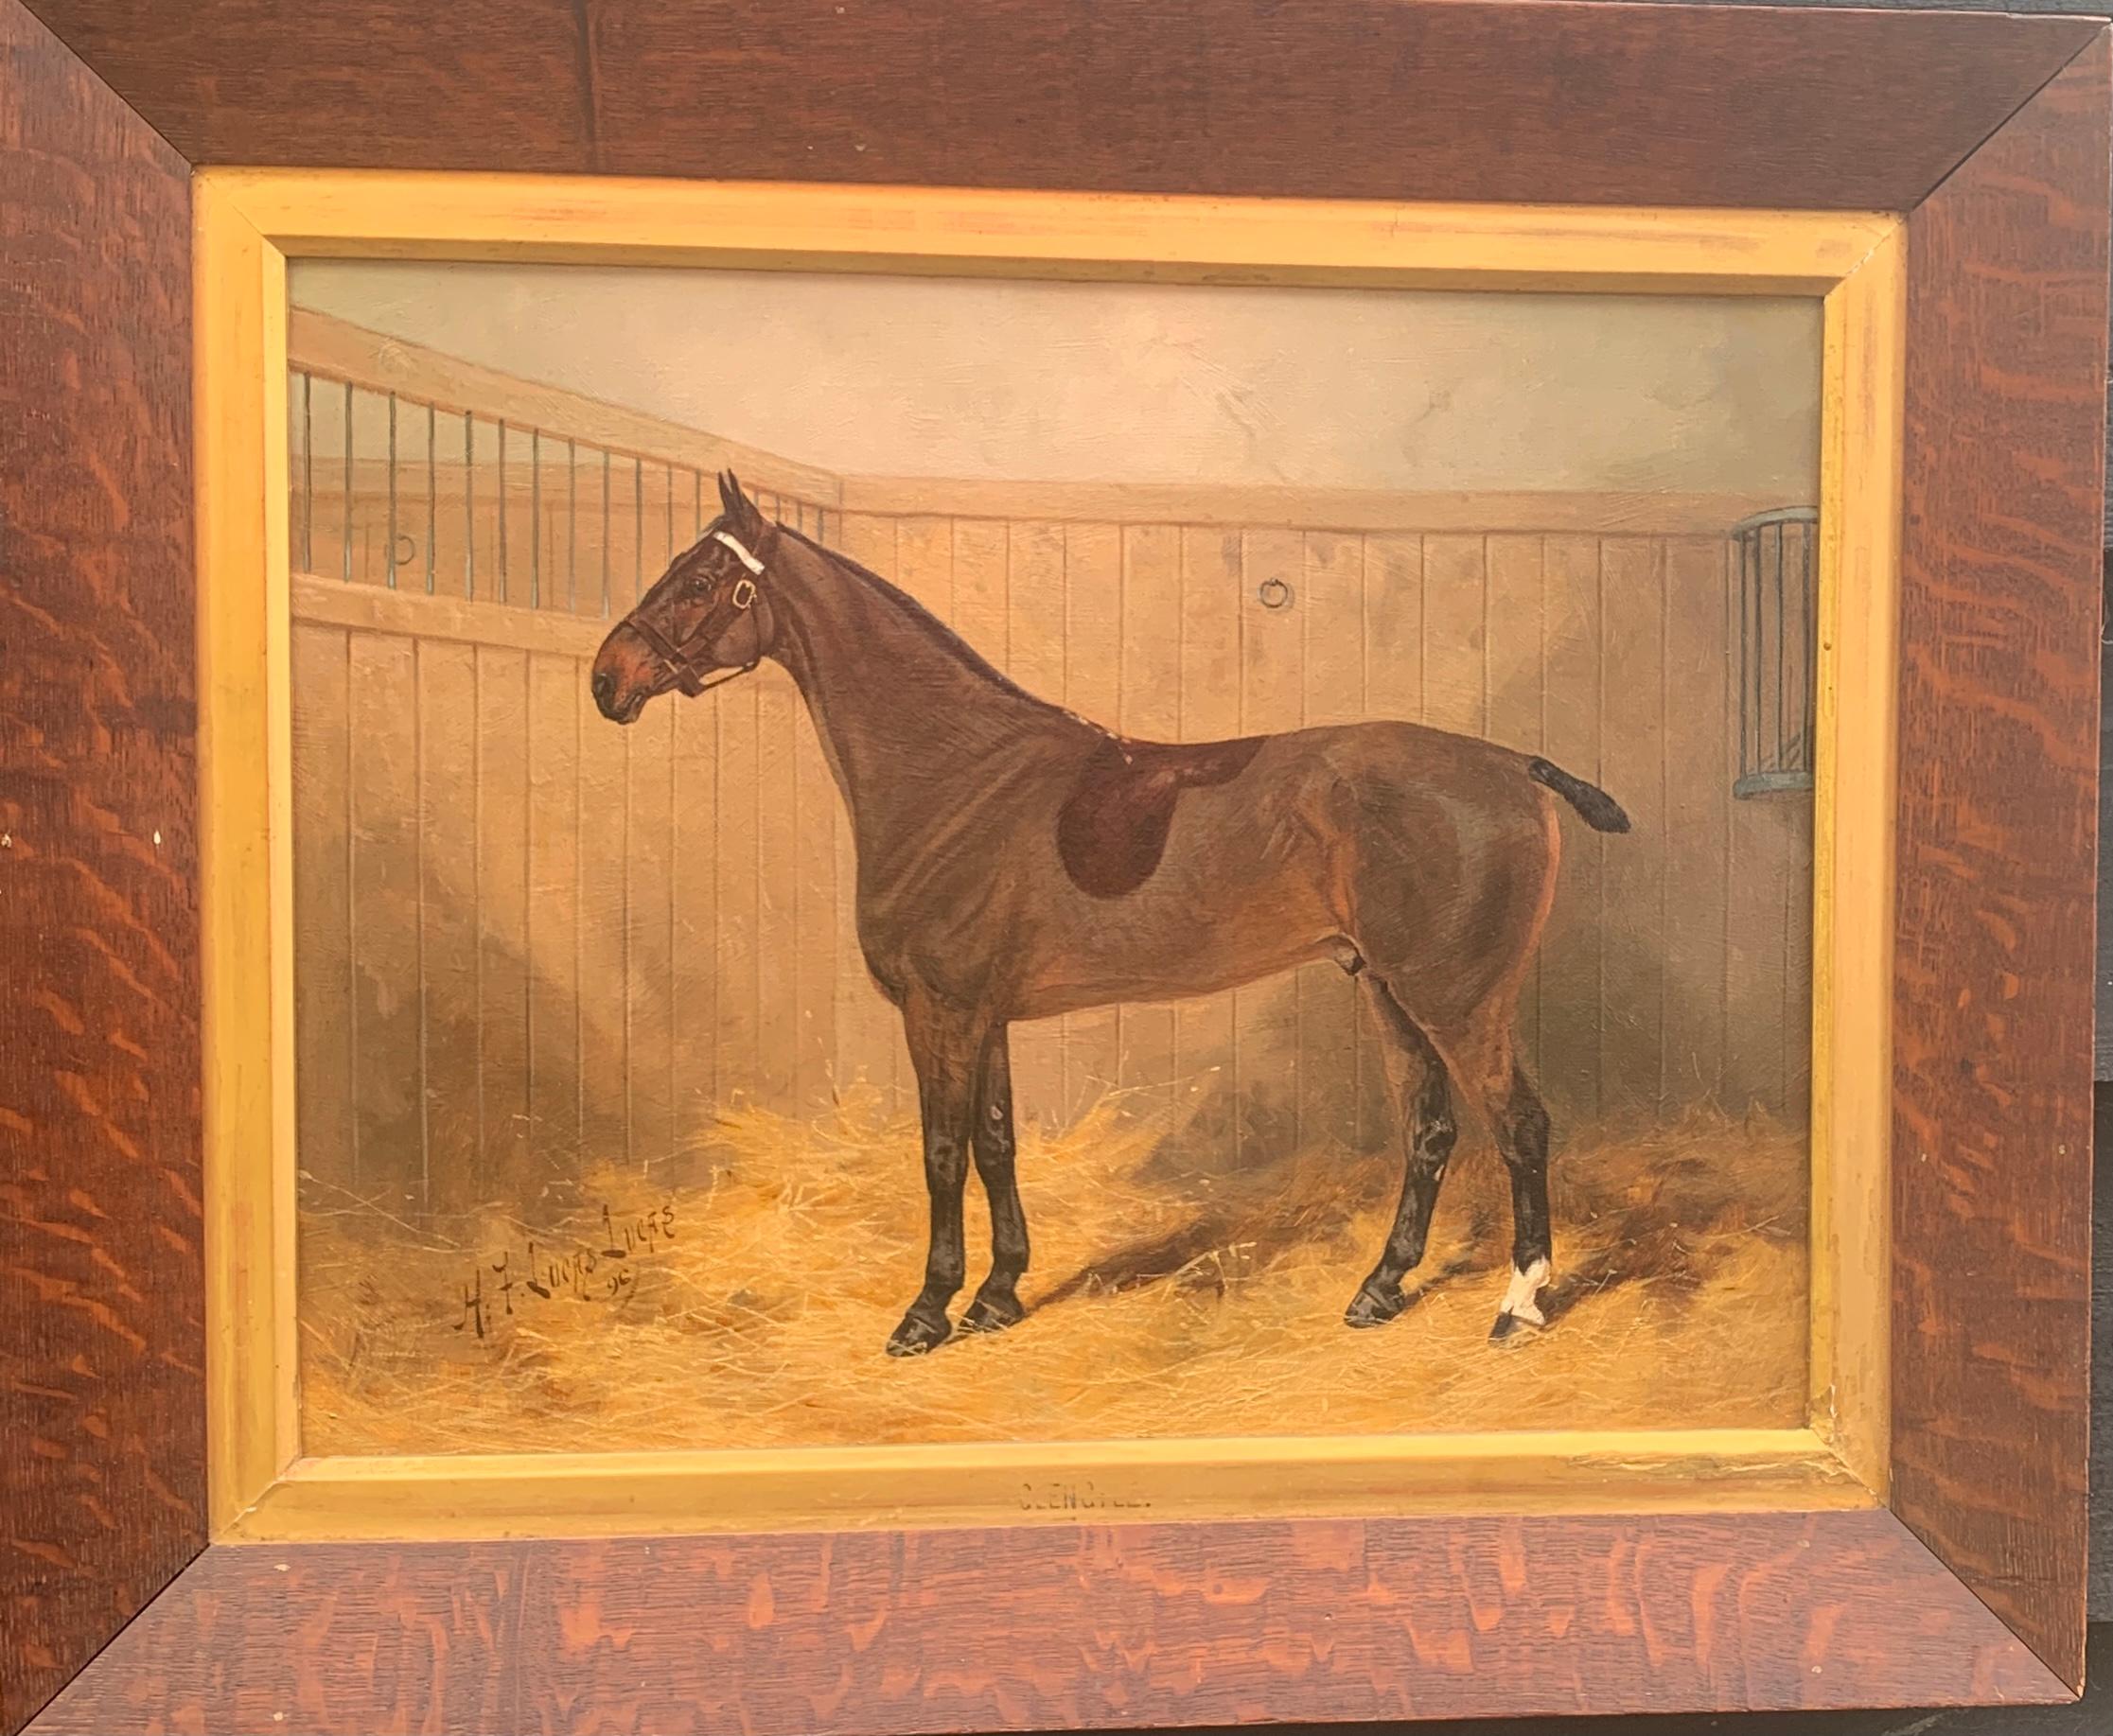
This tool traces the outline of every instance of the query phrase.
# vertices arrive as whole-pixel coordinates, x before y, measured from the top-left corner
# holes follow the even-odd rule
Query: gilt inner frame
[[[1105,1506],[1130,1517],[1201,1518],[1453,1512],[1760,1511],[1882,1506],[1887,1491],[1891,950],[1905,257],[1903,219],[1892,215],[1199,199],[405,173],[211,169],[195,179],[196,418],[200,589],[210,1507],[215,1536],[230,1539],[414,1538],[1068,1521]],[[1823,296],[1824,305],[1815,821],[1809,1380],[1806,1426],[1797,1429],[1521,1432],[590,1454],[306,1457],[296,1387],[286,259],[300,256],[431,258],[1414,288]]]

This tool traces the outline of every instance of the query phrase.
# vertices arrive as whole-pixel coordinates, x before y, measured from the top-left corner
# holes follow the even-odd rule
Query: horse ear
[[[736,475],[730,469],[720,473],[718,479],[719,492],[724,516],[737,535],[751,537],[763,529],[760,512],[746,496]]]

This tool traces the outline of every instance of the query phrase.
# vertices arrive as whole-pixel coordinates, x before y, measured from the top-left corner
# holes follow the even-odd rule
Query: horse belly
[[[1302,834],[1246,825],[1232,829],[1213,824],[1214,792],[1198,791],[1186,798],[1199,812],[1179,814],[1166,853],[1153,875],[1137,889],[1115,898],[1093,898],[1067,886],[1049,920],[1034,924],[1022,976],[1020,1018],[1033,1018],[1120,1001],[1163,1001],[1216,992],[1321,959],[1344,957],[1347,945],[1340,917],[1327,897],[1321,854]]]

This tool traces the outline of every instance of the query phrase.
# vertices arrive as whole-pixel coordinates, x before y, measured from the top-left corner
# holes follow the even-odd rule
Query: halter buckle
[[[735,609],[746,610],[753,605],[759,590],[752,579],[745,576],[737,580],[731,594],[731,600]]]

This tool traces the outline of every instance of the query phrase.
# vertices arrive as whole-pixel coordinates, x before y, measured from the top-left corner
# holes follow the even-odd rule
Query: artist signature
[[[568,1252],[557,1252],[528,1238],[517,1268],[512,1246],[501,1249],[497,1260],[476,1262],[470,1278],[460,1283],[460,1313],[453,1325],[455,1332],[472,1330],[480,1341],[521,1310],[551,1301],[615,1302],[635,1289],[639,1259],[651,1256],[675,1236],[675,1209],[671,1199],[651,1209],[618,1221],[607,1203],[602,1203],[599,1246],[582,1239]]]

